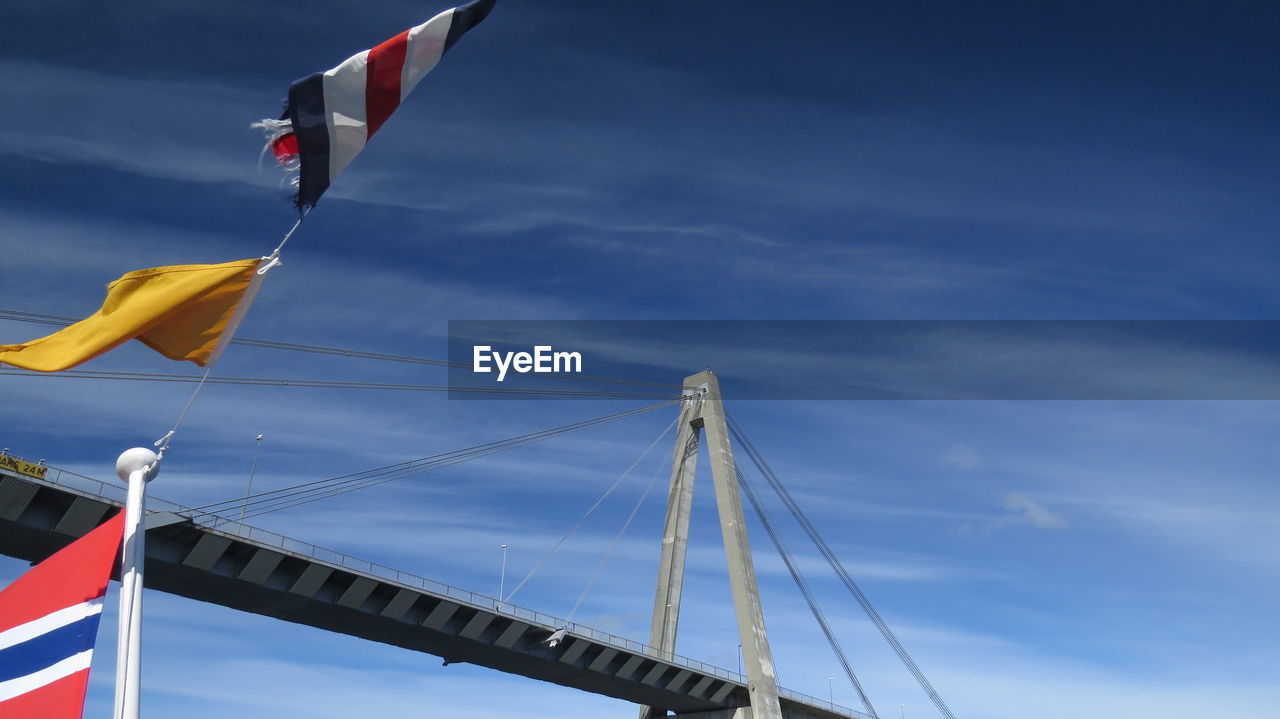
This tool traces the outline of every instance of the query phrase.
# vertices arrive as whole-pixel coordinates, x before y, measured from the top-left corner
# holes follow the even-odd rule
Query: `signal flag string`
[[[268,272],[273,268],[281,264],[280,255],[283,248],[300,226],[308,213],[303,211],[270,254],[262,257],[248,288],[236,304],[234,312],[223,331],[224,337],[219,339],[209,358],[205,362],[205,369],[185,405],[166,434],[154,442],[157,456],[152,465],[153,470],[161,464],[173,439],[208,379],[215,363],[220,357],[223,350],[233,339],[235,333],[255,298],[258,291]]]

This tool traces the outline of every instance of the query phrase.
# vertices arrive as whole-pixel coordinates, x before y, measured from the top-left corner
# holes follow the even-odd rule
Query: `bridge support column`
[[[674,655],[683,585],[695,474],[700,441],[700,424],[694,424],[700,410],[699,402],[685,401],[681,406],[672,465],[659,571],[654,604],[649,645],[659,650],[663,658],[668,660]],[[640,719],[651,719],[666,713],[663,708],[641,707]]]
[[[699,434],[705,430],[743,656],[743,666],[748,682],[750,712],[744,715],[732,714],[735,719],[782,719],[775,670],[766,631],[737,479],[737,474],[717,377],[709,370],[685,378],[684,388],[695,388],[695,394],[682,405],[671,484],[651,636],[651,645],[665,653],[674,653],[684,569]],[[649,719],[663,713],[662,708],[646,707],[641,712],[641,719]]]
[[[650,645],[663,653],[663,658],[669,659],[674,653],[682,592],[695,475],[700,439],[699,427],[694,424],[699,408],[695,403],[687,401],[681,407],[672,466],[659,572],[652,619]]]

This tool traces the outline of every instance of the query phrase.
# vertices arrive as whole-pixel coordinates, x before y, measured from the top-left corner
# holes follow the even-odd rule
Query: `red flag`
[[[0,593],[0,719],[81,719],[92,653],[109,576],[118,559],[123,532],[124,511],[33,568]]]

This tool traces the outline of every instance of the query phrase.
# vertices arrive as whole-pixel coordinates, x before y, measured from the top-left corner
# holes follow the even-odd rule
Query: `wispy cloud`
[[[938,464],[943,467],[965,470],[975,470],[981,467],[981,460],[977,452],[971,446],[961,443],[953,443],[942,452],[938,459]]]
[[[1045,530],[1064,530],[1069,525],[1065,516],[1050,509],[1041,502],[1023,494],[1015,493],[1007,493],[999,503],[1004,512],[980,522],[965,522],[956,526],[954,532],[960,536],[968,536],[976,531],[988,534],[1013,527],[1026,527]]]
[[[1063,529],[1067,527],[1067,521],[1065,517],[1052,511],[1043,504],[1025,495],[1013,493],[1005,496],[1001,504],[1010,514],[1000,518],[988,525],[992,530],[1012,525],[1027,525],[1039,529]]]

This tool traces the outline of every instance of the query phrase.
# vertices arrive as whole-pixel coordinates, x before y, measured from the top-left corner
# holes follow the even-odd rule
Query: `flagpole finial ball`
[[[135,447],[124,452],[117,458],[116,471],[119,478],[127,483],[133,472],[155,465],[158,459],[158,455],[150,449],[141,447]],[[146,478],[149,481],[155,477],[158,468],[149,472]]]

